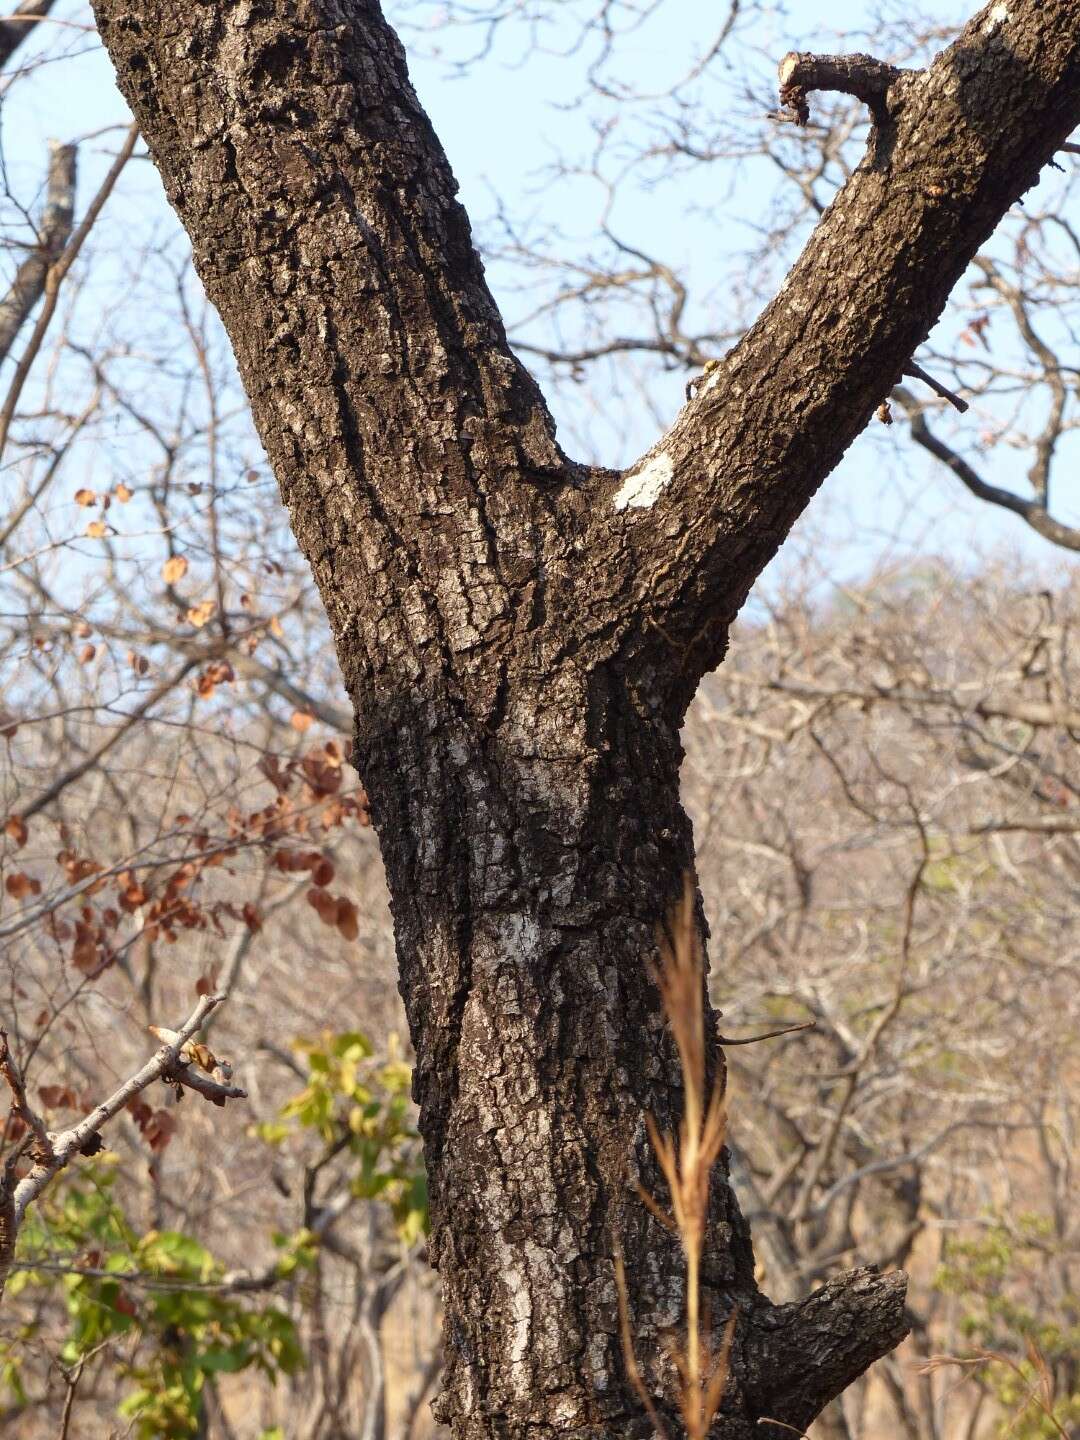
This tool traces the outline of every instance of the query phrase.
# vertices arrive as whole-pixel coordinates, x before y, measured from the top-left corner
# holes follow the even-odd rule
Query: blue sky
[[[568,106],[581,89],[585,56],[523,51],[521,32],[505,28],[489,56],[458,77],[449,61],[476,41],[425,27],[405,32],[413,79],[457,172],[465,203],[481,238],[490,230],[496,201],[534,226],[557,225],[587,248],[597,224],[602,198],[593,182],[549,174],[556,155],[585,156],[593,143],[591,124],[604,116],[604,105]],[[913,449],[873,426],[826,484],[776,573],[782,574],[793,553],[821,557],[823,576],[851,578],[881,562],[931,549],[965,566],[986,553],[1011,553],[1033,572],[1052,572],[1067,560],[1020,523],[973,500]],[[26,204],[34,201],[48,139],[92,136],[81,147],[80,198],[84,205],[116,146],[125,114],[105,55],[84,27],[90,16],[84,4],[59,3],[54,31],[76,57],[41,67],[9,89],[0,111],[4,159],[10,188]],[[734,250],[746,244],[767,203],[770,182],[761,164],[732,162],[660,187],[630,189],[615,212],[619,233],[685,266],[705,306],[723,312],[725,296],[714,293]],[[550,398],[571,449],[592,448],[608,464],[627,463],[656,439],[657,422],[675,417],[685,377],[655,374],[630,366],[574,393],[559,389]],[[765,76],[788,48],[874,48],[862,0],[833,0],[829,3],[780,4],[756,27],[741,62]],[[621,73],[660,88],[708,44],[723,6],[668,0],[655,21],[623,44]],[[152,168],[145,162],[130,167],[110,207],[113,225],[101,235],[111,266],[133,265],[140,248],[176,229]],[[746,77],[721,58],[703,78],[696,93],[710,100],[723,90],[738,97]],[[388,9],[423,23],[439,11],[425,0],[402,0]],[[650,407],[633,404],[633,385],[647,386]],[[503,295],[507,318],[520,314],[521,298]],[[555,45],[572,33],[566,22],[544,37]],[[574,13],[574,0],[552,1],[549,11]],[[963,5],[937,6],[938,19],[963,12]],[[633,125],[639,112],[624,108],[620,124]],[[994,479],[1008,479],[1008,456]],[[612,385],[612,405],[607,407],[603,384]],[[502,276],[490,272],[498,295]],[[628,401],[617,401],[625,379]]]

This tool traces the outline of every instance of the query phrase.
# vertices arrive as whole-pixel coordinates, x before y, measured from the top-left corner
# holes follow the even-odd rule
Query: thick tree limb
[[[7,356],[19,330],[44,291],[50,266],[61,256],[71,234],[74,210],[76,173],[76,146],[60,145],[54,142],[50,147],[46,200],[37,243],[19,267],[8,293],[0,302],[0,361]]]
[[[668,664],[683,671],[687,694],[722,654],[727,624],[742,604],[750,584],[777,549],[801,510],[895,383],[939,315],[955,282],[1005,212],[1032,184],[1080,119],[1080,36],[1071,4],[1012,1],[980,9],[956,41],[924,72],[904,74],[893,82],[866,157],[829,208],[777,295],[739,345],[713,370],[667,436],[628,472],[613,501],[625,518],[639,604],[669,643]]]
[[[0,21],[0,68],[6,65],[9,59],[36,27],[39,21],[47,15],[52,7],[54,0],[21,0],[14,12],[6,18]]]
[[[882,1353],[882,1345],[891,1350],[909,1332],[905,1309],[906,1277],[899,1271],[881,1275],[871,1269],[859,1269],[829,1281],[805,1300],[773,1308],[754,1340],[761,1349],[757,1373],[786,1381],[760,1399],[763,1414],[803,1432],[821,1410],[823,1392],[830,1400],[840,1393]],[[766,1419],[759,1420],[762,1436],[771,1433]],[[771,1434],[778,1437],[783,1431],[773,1428]],[[847,1317],[848,1323],[838,1322],[838,1315]]]

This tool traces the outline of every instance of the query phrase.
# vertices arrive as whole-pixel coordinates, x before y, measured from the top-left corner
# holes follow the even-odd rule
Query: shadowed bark
[[[674,1379],[664,1337],[681,1312],[681,1267],[674,1243],[628,1191],[638,1172],[658,1194],[641,1117],[668,1122],[678,1104],[675,1066],[643,960],[694,856],[690,828],[679,802],[680,723],[701,676],[723,659],[731,619],[811,496],[903,372],[972,255],[1080,119],[1080,34],[1070,4],[1023,0],[986,7],[925,73],[855,67],[871,77],[875,124],[867,154],[761,319],[707,376],[666,437],[626,473],[583,467],[562,453],[543,396],[509,348],[444,155],[409,85],[402,49],[374,0],[246,0],[239,4],[96,0],[98,24],[170,198],[191,236],[197,269],[230,334],[259,431],[326,607],[355,716],[355,750],[386,861],[431,1186],[434,1257],[444,1285],[447,1376],[438,1408],[459,1440],[648,1434],[619,1358],[612,1253],[617,1236],[627,1257],[631,1318],[649,1384],[670,1413]],[[748,1232],[723,1174],[717,1176],[705,1284],[717,1328],[738,1307],[730,1383],[715,1434],[749,1440],[765,1417],[799,1429],[905,1333],[903,1276],[853,1272],[801,1302],[775,1307],[756,1291]],[[796,56],[805,85],[841,71]]]

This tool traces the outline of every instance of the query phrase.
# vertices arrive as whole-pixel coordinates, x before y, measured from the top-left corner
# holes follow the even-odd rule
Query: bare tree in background
[[[872,1371],[889,1400],[859,1384],[830,1412],[827,1433],[901,1432],[929,1440],[994,1423],[983,1395],[916,1371],[918,1356],[969,1352],[974,1338],[995,1336],[960,1283],[954,1247],[985,1267],[997,1246],[997,1283],[1019,1279],[1023,1263],[1005,1258],[1010,1246],[1043,1247],[1020,1296],[1002,1286],[1001,1327],[1014,1326],[1008,1350],[1023,1359],[1025,1341],[1041,1343],[1065,1406],[1076,1393],[1071,1343],[1074,1225],[1057,1198],[1069,1172],[1077,1100],[1074,1076],[1077,980],[1072,891],[1077,835],[1074,748],[1063,729],[1079,719],[1069,678],[1074,586],[1054,597],[1013,591],[1000,573],[962,584],[937,566],[916,566],[839,595],[830,613],[789,598],[702,690],[688,729],[686,791],[697,821],[703,890],[718,940],[714,988],[731,1035],[775,1017],[814,1019],[815,1032],[730,1051],[738,1123],[733,1128],[734,1179],[754,1229],[764,1287],[786,1299],[857,1257],[912,1269],[912,1341]]]
[[[655,1394],[665,1395],[663,1346],[678,1269],[670,1236],[625,1201],[628,1177],[646,1164],[640,1116],[671,1117],[673,1097],[653,991],[641,964],[693,848],[678,796],[679,724],[702,676],[723,658],[730,621],[814,491],[906,369],[968,261],[1080,119],[1080,38],[1066,4],[987,5],[925,71],[793,53],[781,64],[782,100],[802,120],[808,90],[837,87],[864,100],[874,116],[867,151],[763,316],[707,378],[660,445],[622,475],[573,463],[559,448],[543,398],[507,346],[445,159],[408,83],[401,48],[373,2],[226,10],[100,0],[95,13],[128,100],[192,241],[197,269],[230,334],[261,436],[324,599],[356,717],[355,749],[386,859],[433,1199],[433,1255],[443,1281],[448,1369],[441,1407],[456,1436],[631,1433],[641,1424],[618,1367],[610,1260],[616,1231],[627,1245],[632,1326]],[[902,1283],[861,1271],[833,1281],[809,1300],[776,1309],[757,1293],[746,1229],[727,1186],[717,1185],[708,1284],[717,1321],[740,1312],[722,1433],[749,1437],[763,1418],[800,1428],[904,1332]]]

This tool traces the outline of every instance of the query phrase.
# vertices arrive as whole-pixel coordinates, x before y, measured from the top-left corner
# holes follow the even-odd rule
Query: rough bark
[[[447,1377],[440,1408],[459,1440],[647,1434],[618,1356],[611,1250],[618,1234],[628,1258],[631,1313],[651,1385],[670,1402],[673,1378],[662,1339],[680,1315],[680,1265],[668,1236],[628,1194],[628,1181],[649,1163],[641,1116],[670,1117],[678,1100],[672,1057],[642,960],[693,856],[691,829],[678,801],[681,719],[700,677],[723,658],[729,622],[803,507],[898,378],[974,251],[1080,118],[1080,33],[1070,4],[1023,0],[986,7],[927,72],[899,74],[881,89],[870,151],[760,321],[707,378],[665,439],[626,474],[582,467],[562,454],[542,395],[508,347],[446,160],[409,84],[403,54],[374,0],[95,0],[100,29],[169,195],[191,236],[197,268],[229,331],[260,433],[327,608],[356,717],[355,750],[385,854],[431,1185],[435,1257],[445,1292]],[[706,1282],[717,1324],[739,1307],[731,1380],[716,1434],[749,1440],[763,1416],[800,1428],[904,1332],[903,1276],[846,1275],[803,1302],[774,1307],[756,1292],[748,1232],[723,1175],[717,1178]]]

